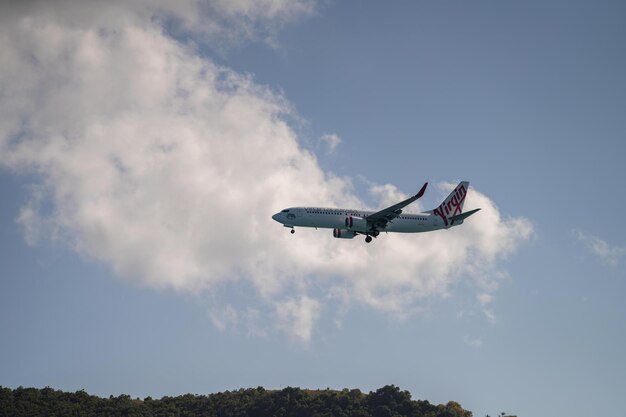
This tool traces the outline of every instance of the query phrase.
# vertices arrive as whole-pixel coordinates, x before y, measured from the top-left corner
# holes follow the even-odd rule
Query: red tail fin
[[[462,209],[469,185],[469,181],[463,181],[457,185],[457,186],[451,193],[436,209],[432,210],[432,213],[442,218],[444,225],[448,227],[450,218],[458,215],[462,213]]]

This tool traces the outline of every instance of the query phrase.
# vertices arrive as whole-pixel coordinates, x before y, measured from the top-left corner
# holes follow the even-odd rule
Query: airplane
[[[272,219],[291,229],[291,234],[295,233],[295,227],[333,228],[333,237],[343,239],[352,239],[358,235],[365,235],[365,240],[368,244],[382,232],[412,233],[425,232],[449,228],[462,224],[465,219],[477,212],[480,208],[465,212],[461,212],[469,185],[468,180],[459,183],[446,199],[437,208],[418,214],[403,214],[403,208],[423,196],[428,184],[426,182],[418,193],[403,201],[376,212],[370,211],[335,208],[311,207],[295,207],[287,208],[273,215]]]

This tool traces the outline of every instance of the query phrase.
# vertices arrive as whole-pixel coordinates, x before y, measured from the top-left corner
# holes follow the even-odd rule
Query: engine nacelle
[[[354,216],[350,216],[345,218],[345,225],[347,230],[355,231],[364,233],[367,232],[367,221],[363,218]]]
[[[334,230],[333,228],[333,237],[337,238],[346,239],[351,239],[355,237],[356,236],[356,232],[348,230],[335,228]]]

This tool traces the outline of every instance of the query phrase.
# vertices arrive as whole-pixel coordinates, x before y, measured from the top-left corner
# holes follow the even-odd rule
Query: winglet
[[[418,199],[422,197],[425,192],[425,191],[427,187],[428,183],[427,181],[416,195],[415,194],[416,199]]]

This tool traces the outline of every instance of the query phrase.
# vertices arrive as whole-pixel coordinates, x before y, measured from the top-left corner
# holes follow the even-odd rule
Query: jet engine
[[[363,233],[367,232],[367,221],[361,217],[350,216],[345,218],[345,225],[347,230],[350,230]]]
[[[348,230],[335,228],[334,230],[333,228],[333,237],[337,238],[346,239],[351,239],[355,237],[356,236],[356,232]]]

